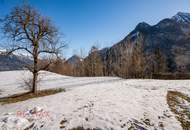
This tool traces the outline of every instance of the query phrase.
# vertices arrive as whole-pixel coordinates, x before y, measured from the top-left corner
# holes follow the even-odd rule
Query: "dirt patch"
[[[17,94],[7,97],[0,98],[0,102],[3,106],[3,104],[7,104],[14,103],[27,100],[29,99],[41,97],[55,94],[60,92],[64,92],[65,90],[66,89],[58,88],[60,89],[55,89],[41,90],[36,93],[36,94],[29,92],[18,94]]]
[[[181,125],[183,129],[184,130],[190,130],[190,97],[189,97],[186,95],[180,92],[174,91],[168,91],[167,96],[167,102],[171,110],[176,116],[177,120],[180,121]]]

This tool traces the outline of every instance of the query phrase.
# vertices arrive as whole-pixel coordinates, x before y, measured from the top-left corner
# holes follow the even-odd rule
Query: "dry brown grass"
[[[80,127],[76,127],[78,128],[73,128],[69,130],[102,130],[98,128],[89,129],[91,128],[84,129],[86,128]]]
[[[37,94],[30,92],[28,92],[17,94],[7,97],[0,98],[0,102],[2,105],[5,104],[15,103],[18,102],[23,101],[34,98],[42,97],[55,94],[60,92],[64,92],[65,90],[60,88],[59,89],[55,89],[41,90],[36,93]]]
[[[183,130],[190,130],[190,110],[188,108],[184,108],[181,104],[181,102],[179,100],[180,97],[181,99],[185,100],[190,103],[190,97],[189,97],[186,95],[182,93],[175,91],[168,91],[167,96],[167,102],[171,110],[176,116],[177,120],[180,121],[181,125],[183,128]],[[180,107],[180,111],[179,109]]]

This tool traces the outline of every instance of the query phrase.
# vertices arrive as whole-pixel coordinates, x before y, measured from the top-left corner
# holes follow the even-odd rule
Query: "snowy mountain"
[[[125,57],[124,55],[128,54],[137,43],[138,42],[140,42],[143,46],[144,53],[147,55],[152,55],[155,51],[155,50],[159,48],[161,52],[164,56],[166,60],[167,67],[169,72],[173,72],[180,71],[190,72],[190,17],[190,13],[184,13],[180,12],[171,18],[167,18],[162,20],[155,25],[152,26],[145,22],[139,23],[132,32],[131,32],[122,40],[111,47],[105,50],[100,50],[99,52],[101,55],[106,67],[106,70],[112,75],[116,69],[117,68],[124,62],[121,58],[122,56]]]
[[[174,16],[173,15],[172,19],[180,23],[183,23],[190,24],[190,13],[187,13],[179,12]]]
[[[20,70],[24,69],[26,64],[28,64],[32,63],[31,59],[30,59],[27,57],[26,56],[13,54],[9,55],[4,55],[3,53],[1,54],[0,55],[0,71],[5,71],[16,70]]]

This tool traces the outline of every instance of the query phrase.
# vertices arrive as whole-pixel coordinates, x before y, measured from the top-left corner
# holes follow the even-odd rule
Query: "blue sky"
[[[68,44],[68,48],[64,51],[65,57],[69,57],[74,53],[78,53],[81,48],[86,54],[92,45],[98,44],[100,48],[110,46],[117,42],[121,40],[131,31],[132,31],[139,22],[146,22],[152,25],[155,24],[164,18],[168,18],[174,15],[179,11],[184,12],[190,12],[190,0],[30,0],[29,3],[39,10],[42,15],[49,16],[55,24],[64,35],[64,39]],[[24,0],[0,0],[0,17],[2,17],[6,14],[9,13],[10,9],[16,5],[22,4]]]

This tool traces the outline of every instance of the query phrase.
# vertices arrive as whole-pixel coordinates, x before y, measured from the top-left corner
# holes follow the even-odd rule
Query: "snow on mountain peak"
[[[180,23],[183,23],[190,24],[190,13],[179,12],[174,16],[173,15],[172,19]]]

